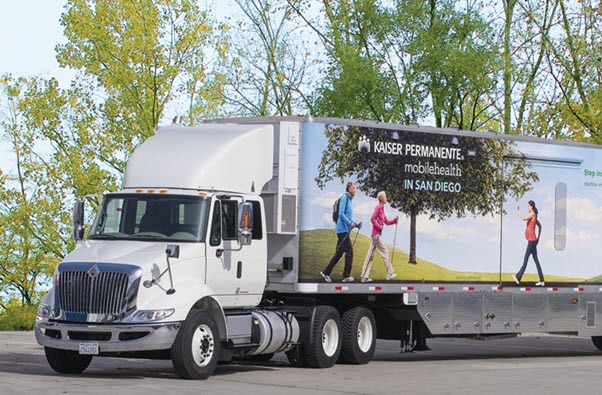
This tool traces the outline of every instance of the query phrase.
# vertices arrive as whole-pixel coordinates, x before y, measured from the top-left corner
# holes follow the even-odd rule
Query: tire
[[[311,330],[312,343],[303,345],[303,358],[306,366],[314,368],[325,368],[332,367],[338,359],[340,354],[342,341],[341,336],[341,324],[340,317],[336,309],[330,306],[318,306],[315,310],[314,319]]]
[[[212,375],[218,362],[221,346],[219,333],[215,320],[208,312],[199,310],[192,311],[181,327],[171,348],[172,364],[178,375],[185,379],[205,380]]]
[[[59,373],[68,374],[79,374],[86,370],[92,360],[93,356],[91,355],[80,355],[77,351],[57,349],[46,347],[44,348],[47,361],[52,369]]]
[[[594,345],[598,350],[602,350],[602,336],[592,336],[591,338]]]
[[[367,364],[372,358],[374,353],[376,342],[376,325],[373,313],[368,309],[364,307],[356,307],[344,312],[342,319],[342,347],[340,360],[345,363],[352,364]]]

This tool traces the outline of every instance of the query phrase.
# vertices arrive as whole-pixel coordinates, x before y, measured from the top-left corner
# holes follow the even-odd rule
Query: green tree
[[[303,26],[297,24],[293,17],[293,6],[284,0],[235,0],[244,17],[240,20],[234,20],[235,28],[229,30],[232,44],[230,54],[232,58],[228,69],[227,88],[225,94],[227,106],[234,114],[255,116],[278,115],[289,115],[305,113],[312,103],[307,91],[312,76],[309,71],[317,66],[317,57],[312,57],[307,46],[307,33],[303,31]]]
[[[479,9],[472,7],[459,8],[456,2],[443,0],[425,2],[416,0],[382,3],[364,0],[323,2],[327,28],[321,36],[329,57],[328,73],[317,100],[319,115],[355,118],[405,123],[432,116],[437,126],[457,125],[464,129],[480,129],[490,121],[493,110],[490,93],[496,76],[496,53],[493,47],[493,32],[478,14]]]
[[[484,137],[471,137],[439,133],[435,134],[422,131],[402,130],[393,138],[391,130],[360,127],[345,127],[331,124],[324,130],[329,142],[323,154],[316,181],[320,187],[335,177],[342,181],[348,177],[355,177],[358,188],[369,195],[376,195],[379,190],[386,190],[391,206],[410,216],[410,236],[409,263],[416,263],[416,220],[418,215],[425,214],[439,221],[452,216],[463,217],[467,215],[501,215],[504,201],[509,197],[519,198],[532,188],[531,184],[538,181],[537,173],[530,171],[530,165],[510,141]],[[408,173],[407,167],[424,165],[425,158],[406,155],[393,155],[379,154],[374,150],[358,150],[360,141],[412,144],[420,146],[458,148],[463,156],[455,161],[447,161],[446,166],[458,166],[459,173],[437,176],[422,172]],[[457,189],[451,193],[439,191],[434,188],[422,188],[430,182],[449,183]],[[446,161],[439,159],[438,164],[443,165]]]
[[[188,112],[184,115],[193,124],[200,119],[217,113],[217,109],[222,103],[222,91],[223,75],[216,72],[225,56],[228,44],[223,38],[224,25],[218,25],[200,10],[196,2],[187,0],[143,0],[135,2],[124,0],[100,1],[70,0],[61,20],[68,43],[57,46],[57,58],[61,66],[78,70],[79,75],[74,87],[85,97],[93,98],[86,112],[86,132],[94,137],[93,142],[99,149],[98,155],[102,161],[119,172],[123,171],[126,158],[134,148],[152,134],[168,105],[188,105]]]
[[[498,66],[493,31],[481,15],[477,2],[468,2],[462,7],[455,1],[437,0],[427,1],[400,1],[396,13],[396,30],[409,30],[415,32],[405,47],[415,57],[418,73],[431,102],[435,125],[441,127],[455,125],[464,130],[475,130],[482,129],[497,115],[489,102],[493,102],[491,93],[494,89]]]
[[[550,73],[557,87],[558,97],[557,102],[549,102],[549,109],[555,110],[561,121],[555,137],[560,138],[568,138],[602,144],[602,92],[600,76],[602,72],[602,64],[599,59],[602,48],[602,10],[598,1],[577,1],[557,0],[560,23],[557,31],[546,36],[550,50],[548,58]]]
[[[503,104],[498,108],[503,117],[504,132],[549,138],[579,140],[600,143],[602,120],[600,108],[600,83],[601,65],[599,60],[602,38],[602,20],[598,1],[550,0],[536,2],[523,0],[503,0],[503,16],[502,57],[504,62],[503,75]]]
[[[128,157],[134,148],[152,134],[169,105],[189,109],[185,115],[192,123],[216,113],[223,100],[222,93],[223,75],[217,72],[227,49],[223,26],[216,23],[191,0],[143,0],[135,2],[120,0],[103,1],[69,0],[61,19],[67,41],[57,46],[57,58],[61,66],[76,70],[76,78],[68,88],[61,88],[55,79],[1,77],[1,87],[7,110],[1,119],[0,134],[11,146],[15,169],[2,172],[0,196],[0,293],[18,296],[25,303],[36,303],[55,266],[73,245],[71,238],[71,209],[74,198],[89,198],[93,210],[99,199],[90,196],[117,188]]]
[[[56,187],[55,180],[48,177],[48,171],[55,172],[55,166],[47,167],[46,157],[39,153],[40,147],[35,134],[29,131],[21,122],[24,111],[20,106],[29,82],[24,79],[14,80],[7,75],[0,80],[4,113],[0,125],[2,140],[11,150],[14,156],[15,169],[5,174],[0,172],[0,294],[8,296],[9,300],[16,301],[28,306],[36,305],[58,262],[64,255],[66,249],[72,245],[67,233],[64,224],[69,218],[63,209],[63,202],[66,196],[62,189]],[[52,117],[46,120],[52,125]]]

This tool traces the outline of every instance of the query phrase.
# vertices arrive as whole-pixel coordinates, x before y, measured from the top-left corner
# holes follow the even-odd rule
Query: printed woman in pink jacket
[[[392,220],[388,220],[384,212],[384,207],[387,202],[386,192],[380,191],[377,196],[378,204],[375,208],[371,218],[372,225],[371,242],[366,258],[364,262],[361,277],[361,282],[371,282],[372,280],[369,276],[374,256],[375,249],[377,248],[384,262],[387,273],[386,279],[389,280],[397,276],[393,271],[392,265],[389,259],[389,253],[382,239],[382,230],[385,224],[388,225],[396,224],[398,221],[398,217]]]

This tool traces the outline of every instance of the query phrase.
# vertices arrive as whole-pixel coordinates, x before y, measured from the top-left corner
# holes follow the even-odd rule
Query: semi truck
[[[73,225],[76,248],[56,267],[51,287],[39,305],[35,329],[36,340],[44,349],[48,364],[58,373],[83,373],[94,357],[170,358],[176,373],[185,379],[208,379],[220,363],[236,359],[267,360],[282,351],[293,366],[327,369],[336,363],[365,364],[372,358],[377,339],[399,340],[401,351],[428,350],[427,339],[437,337],[494,338],[535,332],[590,337],[595,347],[602,348],[602,329],[596,316],[602,311],[602,228],[598,226],[602,212],[602,150],[600,146],[532,137],[474,132],[412,124],[402,125],[345,119],[293,116],[219,119],[188,126],[176,123],[159,128],[130,155],[119,191],[106,193],[90,227],[84,225],[84,201],[75,203]],[[342,282],[342,262],[336,265],[327,283],[320,274],[337,248],[337,237],[332,219],[333,202],[344,194],[348,181],[356,183],[352,221],[365,224],[348,232],[353,248],[352,281]],[[385,191],[390,203],[383,208],[388,219],[399,217],[398,222],[381,230],[396,276],[388,276],[376,255],[371,273],[362,273],[372,234],[370,221],[379,191]],[[525,256],[525,217],[528,202],[536,205],[542,232],[535,245],[545,279],[538,278],[529,255]],[[525,275],[517,276],[522,264],[527,262]]]

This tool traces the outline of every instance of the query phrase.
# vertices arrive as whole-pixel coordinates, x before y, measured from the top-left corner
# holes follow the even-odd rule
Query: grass
[[[481,282],[499,282],[499,272],[465,272],[455,271],[417,257],[417,264],[408,264],[409,257],[408,253],[397,248],[393,249],[389,244],[389,257],[393,256],[393,267],[398,276],[394,279],[410,282]],[[335,251],[337,239],[336,235],[332,229],[318,229],[320,230],[302,231],[300,237],[300,268],[299,277],[301,281],[309,282],[322,281],[319,273],[327,264]],[[363,265],[370,243],[370,238],[352,231],[350,235],[352,243],[354,242],[354,256],[351,275],[357,279],[360,278]],[[385,266],[379,253],[375,251],[370,277],[375,280],[381,280],[386,278]],[[562,276],[546,275],[546,282],[584,282],[584,279],[566,277]],[[344,263],[343,256],[332,271],[331,276],[335,281],[342,278]],[[522,282],[526,283],[539,281],[536,273],[523,275]],[[510,273],[502,273],[503,282],[514,282]],[[602,282],[602,275],[597,280],[591,279],[587,282]]]

